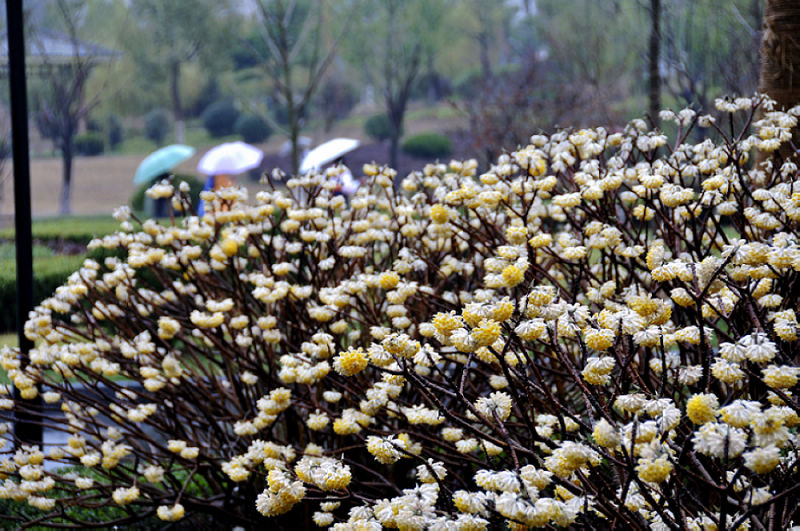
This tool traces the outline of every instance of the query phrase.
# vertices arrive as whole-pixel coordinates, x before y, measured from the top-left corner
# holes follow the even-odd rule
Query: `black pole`
[[[649,89],[648,93],[649,105],[649,112],[653,127],[658,128],[660,121],[659,113],[661,110],[661,90],[660,67],[659,63],[660,59],[661,29],[660,30],[661,0],[650,0],[651,30],[649,42],[649,55],[648,59],[649,65]]]
[[[29,158],[27,101],[24,35],[24,20],[22,8],[22,0],[6,0],[8,51],[14,181],[16,263],[17,285],[17,316],[18,344],[23,356],[23,368],[28,362],[28,355],[34,344],[24,336],[24,327],[29,311],[33,309],[33,292],[31,202]],[[14,431],[18,441],[28,444],[41,444],[43,436],[41,425],[37,421],[36,411],[41,408],[41,397],[24,401],[15,387],[15,398],[17,403],[24,407],[17,407]]]

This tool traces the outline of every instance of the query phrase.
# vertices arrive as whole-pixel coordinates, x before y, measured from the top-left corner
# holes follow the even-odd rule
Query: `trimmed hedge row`
[[[74,140],[74,146],[76,154],[83,156],[96,156],[102,154],[105,150],[105,141],[103,135],[98,132],[88,131],[90,132],[76,136]]]
[[[221,100],[211,104],[202,114],[202,121],[205,128],[212,138],[217,138],[235,133],[235,125],[240,113],[233,103],[228,100]]]
[[[92,239],[110,234],[119,229],[119,222],[108,216],[100,217],[65,217],[33,220],[32,233],[34,239],[49,242],[70,242],[86,246]],[[102,248],[85,254],[73,255],[53,255],[51,250],[46,246],[34,245],[34,305],[38,304],[53,293],[58,286],[62,285],[71,274],[79,269],[84,259],[88,257],[100,261],[112,253]],[[17,330],[17,294],[16,261],[12,243],[0,243],[0,333]],[[13,241],[15,237],[14,227],[9,227],[0,231],[0,239]]]
[[[424,158],[438,158],[448,156],[452,151],[452,147],[450,139],[446,136],[438,133],[421,133],[410,137],[403,142],[402,147],[403,151],[412,156]]]
[[[33,289],[34,305],[38,305],[43,300],[51,295],[58,286],[62,285],[73,272],[79,269],[86,256],[80,255],[67,256],[63,255],[49,256],[34,259],[34,284]],[[17,290],[16,263],[14,259],[1,259],[0,264],[0,332],[7,332],[17,330],[17,318],[16,314],[17,302]]]
[[[391,138],[392,126],[390,119],[385,113],[381,113],[372,116],[367,119],[364,124],[364,132],[373,139],[379,142]]]
[[[119,229],[119,222],[108,216],[101,217],[65,217],[34,220],[32,226],[32,235],[35,240],[56,241],[66,241],[84,244],[88,244],[93,238],[110,234]],[[0,239],[14,240],[15,232],[13,226],[0,230]]]
[[[266,141],[272,133],[272,129],[266,121],[256,114],[244,113],[239,116],[236,121],[234,127],[235,132],[242,137],[243,141],[249,143],[260,143]]]

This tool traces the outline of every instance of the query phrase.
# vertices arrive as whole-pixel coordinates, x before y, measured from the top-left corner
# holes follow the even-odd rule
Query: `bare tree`
[[[387,116],[391,122],[390,147],[390,165],[397,167],[399,142],[403,129],[403,123],[413,85],[420,71],[422,59],[436,50],[437,35],[446,12],[445,3],[439,0],[372,0],[366,4],[363,20],[356,37],[351,43],[351,56],[366,62],[367,75],[382,89]],[[364,59],[364,49],[369,49],[371,53]]]
[[[565,3],[558,0],[536,0],[537,14],[533,21],[542,43],[549,72],[545,78],[546,82],[555,82],[555,88],[559,93],[556,99],[568,102],[574,101],[575,106],[559,109],[561,116],[568,121],[560,122],[559,126],[582,126],[590,124],[619,125],[630,119],[624,109],[626,101],[641,90],[641,81],[646,75],[646,62],[641,59],[647,52],[647,28],[642,11],[634,0],[622,0],[611,2],[597,2],[590,0],[577,0]],[[575,98],[562,98],[565,92],[570,93]],[[625,34],[625,40],[616,37]]]
[[[499,6],[495,6],[482,0],[472,0],[470,7],[475,11],[476,18],[479,23],[478,30],[475,34],[475,38],[479,46],[480,52],[480,63],[485,82],[489,82],[492,77],[492,71],[490,55],[490,49],[494,37],[494,33],[490,23],[493,14]]]
[[[47,43],[64,37],[36,30],[32,40],[32,52],[40,58],[40,71],[43,81],[40,92],[34,96],[34,104],[39,108],[35,115],[36,123],[43,135],[51,139],[61,154],[62,162],[62,187],[60,199],[60,214],[67,214],[71,213],[70,198],[74,152],[73,141],[82,121],[99,102],[100,93],[88,98],[86,94],[86,86],[92,70],[97,64],[100,55],[109,52],[78,40],[78,23],[80,3],[67,0],[57,0],[57,9],[66,32],[66,40],[70,43],[72,56],[67,58],[52,57]]]
[[[185,138],[184,109],[181,92],[181,77],[183,65],[202,57],[208,65],[214,64],[213,55],[225,32],[225,26],[219,22],[228,5],[228,0],[133,0],[131,9],[138,23],[137,31],[132,32],[128,48],[145,75],[168,80],[172,114],[175,122],[175,138],[178,143],[183,143]]]
[[[348,12],[343,15],[344,23],[331,43],[324,40],[325,33],[330,27],[330,21],[323,2],[305,2],[294,0],[259,0],[258,6],[262,21],[262,32],[269,54],[262,57],[262,66],[274,84],[277,98],[286,109],[288,135],[292,146],[292,170],[295,174],[299,171],[300,157],[299,136],[309,105],[335,55],[339,43],[346,31],[352,18]]]

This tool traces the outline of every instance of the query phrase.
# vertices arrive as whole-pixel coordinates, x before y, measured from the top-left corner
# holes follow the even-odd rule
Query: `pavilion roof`
[[[28,38],[26,44],[28,49],[26,61],[29,65],[60,65],[72,63],[79,59],[100,63],[109,62],[123,54],[119,51],[111,49],[92,42],[77,39],[74,41],[66,34],[50,31],[43,31],[39,30],[33,38]],[[8,60],[7,34],[3,32],[0,37],[0,64],[5,65]]]

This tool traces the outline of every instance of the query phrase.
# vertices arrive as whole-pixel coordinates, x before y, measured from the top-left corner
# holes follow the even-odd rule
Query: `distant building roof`
[[[47,65],[68,64],[73,62],[78,58],[82,60],[88,59],[94,62],[101,63],[108,62],[122,55],[121,51],[110,49],[89,41],[77,40],[73,41],[68,35],[49,31],[38,31],[35,36],[26,39],[27,47],[26,61],[32,65]],[[0,65],[6,65],[8,60],[7,34],[3,32],[0,38]]]

